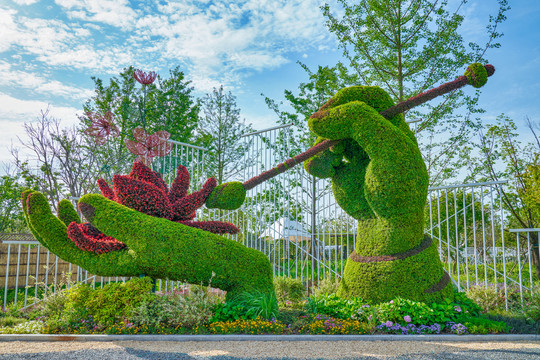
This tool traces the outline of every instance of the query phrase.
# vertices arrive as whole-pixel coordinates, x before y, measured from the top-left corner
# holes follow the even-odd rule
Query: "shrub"
[[[210,322],[214,314],[214,310],[217,304],[221,303],[224,300],[216,294],[210,292],[208,288],[202,286],[192,285],[190,291],[187,295],[175,294],[171,295],[176,298],[180,306],[174,308],[172,305],[168,305],[168,312],[172,315],[169,321],[170,326],[177,327],[195,328]]]
[[[488,314],[487,318],[494,321],[503,322],[507,324],[509,333],[518,334],[540,334],[540,322],[534,322],[528,319],[522,314],[506,314]]]
[[[271,294],[260,292],[245,292],[224,303],[217,305],[214,310],[215,312],[212,322],[234,321],[241,319],[255,319],[259,317],[266,319],[276,318],[278,314],[278,305],[276,297],[272,292]]]
[[[357,314],[357,311],[366,303],[360,298],[354,298],[346,299],[338,297],[336,294],[325,294],[327,295],[312,296],[308,298],[307,306],[310,312],[316,314],[324,314],[335,318],[344,319],[350,319],[353,315]]]
[[[322,280],[319,281],[317,285],[313,290],[313,291],[312,295],[316,296],[334,294],[337,292],[339,285],[340,280],[337,278],[329,276],[325,276]]]
[[[479,334],[502,333],[507,333],[510,331],[510,327],[504,322],[500,321],[495,321],[488,318],[482,317],[471,317],[462,324],[468,329],[471,334]]]
[[[501,284],[488,284],[487,286],[483,284],[472,285],[469,289],[466,290],[466,295],[482,308],[484,314],[485,313],[495,310],[501,310],[505,309],[505,296],[504,289],[501,289]]]
[[[390,321],[395,323],[406,324],[405,316],[410,316],[410,323],[430,325],[436,323],[443,324],[450,322],[458,323],[468,318],[478,316],[481,310],[473,301],[469,299],[462,293],[455,292],[454,297],[454,302],[448,299],[444,302],[428,304],[423,303],[406,299],[397,298],[389,302],[378,305],[378,315],[379,321],[385,322]]]
[[[304,310],[296,309],[290,309],[285,308],[285,309],[281,308],[277,315],[277,320],[285,324],[292,324],[296,322],[296,321],[304,316],[308,315],[307,314]]]
[[[523,308],[523,313],[526,318],[536,323],[536,324],[540,324],[540,286],[536,286],[531,297],[529,301],[526,302]]]
[[[91,316],[93,321],[102,325],[110,325],[132,315],[133,310],[137,307],[148,297],[152,287],[151,279],[147,277],[131,279],[125,283],[111,283],[106,285],[102,288],[92,289],[89,285],[83,284],[78,284],[67,290],[66,295],[65,310],[61,316],[60,323],[69,324],[74,325],[82,320],[89,320]]]
[[[212,318],[216,307],[222,300],[219,296],[209,291],[207,287],[192,285],[189,292],[179,291],[175,291],[146,298],[143,303],[133,311],[131,319],[137,324],[149,327],[156,327],[163,325],[175,328],[193,328],[203,325],[208,324]]]
[[[19,324],[27,321],[26,319],[17,317],[10,316],[6,316],[4,317],[0,317],[0,327],[12,327]]]
[[[154,327],[161,323],[168,323],[170,316],[168,310],[169,306],[172,307],[178,306],[172,297],[164,295],[156,295],[145,299],[138,307],[133,310],[132,316],[130,319],[134,322],[140,325],[148,325],[146,326]]]
[[[305,296],[305,288],[301,280],[301,279],[286,277],[288,276],[276,276],[273,281],[277,299],[280,304],[284,304],[288,301],[295,303],[302,301]]]

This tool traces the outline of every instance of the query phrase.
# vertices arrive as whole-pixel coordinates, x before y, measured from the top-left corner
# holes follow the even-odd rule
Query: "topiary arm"
[[[146,275],[153,277],[207,284],[213,271],[216,275],[212,281],[212,286],[228,291],[227,298],[247,290],[273,293],[272,272],[271,265],[267,257],[259,251],[248,248],[237,242],[212,233],[141,213],[96,194],[86,194],[79,201],[79,207],[88,221],[100,231],[126,244],[134,255]]]
[[[122,250],[98,255],[91,252],[82,250],[75,245],[68,237],[66,232],[67,228],[65,223],[52,214],[48,203],[44,196],[40,192],[34,191],[26,191],[22,193],[22,206],[25,218],[32,233],[41,244],[64,260],[82,267],[92,273],[104,276],[133,276],[142,274],[136,263],[134,258],[129,254],[127,250]]]
[[[390,121],[380,115],[378,110],[362,101],[354,100],[366,96],[364,87],[352,87],[341,90],[329,101],[328,105],[309,119],[310,129],[319,136],[332,140],[345,139],[353,139],[367,155],[359,156],[355,163],[341,164],[336,167],[341,178],[334,185],[334,191],[347,193],[349,200],[361,202],[366,211],[361,214],[353,212],[352,216],[369,217],[392,217],[413,212],[422,215],[427,191],[427,172],[416,143],[399,122],[406,126],[400,114]],[[356,187],[355,192],[345,188],[349,185]],[[368,204],[372,211],[367,211]],[[365,180],[361,179],[363,174]]]

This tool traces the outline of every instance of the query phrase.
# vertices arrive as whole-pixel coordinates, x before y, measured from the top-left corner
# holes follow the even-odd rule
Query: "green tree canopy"
[[[241,136],[253,131],[250,124],[246,125],[240,118],[240,110],[236,104],[236,99],[231,92],[226,93],[221,85],[218,89],[214,88],[212,93],[206,94],[202,101],[202,110],[203,114],[199,121],[199,131],[201,144],[208,149],[206,156],[207,162],[206,164],[208,173],[214,176],[219,184],[236,177],[240,174],[247,165],[244,156],[249,146]]]
[[[464,70],[468,64],[476,62],[486,63],[485,54],[488,49],[501,46],[495,41],[503,35],[497,31],[497,25],[506,19],[504,14],[509,8],[506,0],[500,0],[497,16],[490,16],[487,28],[488,39],[484,47],[470,41],[467,46],[459,30],[465,18],[458,13],[467,1],[459,1],[456,8],[451,7],[446,0],[361,0],[352,4],[345,0],[338,0],[343,15],[339,15],[326,3],[322,8],[328,28],[337,38],[351,69],[359,78],[363,85],[373,85],[381,87],[391,95],[395,102],[399,102],[442,83],[452,80]],[[463,165],[457,152],[449,149],[457,149],[466,144],[479,127],[481,121],[473,115],[484,111],[476,106],[479,92],[467,97],[462,89],[451,93],[436,101],[428,103],[405,114],[408,121],[418,121],[416,131],[432,184],[439,184],[457,174],[457,170]],[[441,141],[436,138],[443,137],[448,140]]]
[[[21,206],[21,194],[24,189],[30,189],[37,190],[39,179],[28,170],[28,163],[20,164],[21,171],[18,168],[16,172],[9,172],[0,178],[0,232],[11,232],[18,233],[28,231]]]

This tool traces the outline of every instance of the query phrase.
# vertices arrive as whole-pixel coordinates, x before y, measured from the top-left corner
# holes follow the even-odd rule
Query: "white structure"
[[[305,230],[302,225],[298,222],[285,217],[280,218],[267,228],[266,228],[260,236],[262,238],[270,238],[274,240],[281,239],[287,240],[295,242],[307,241],[311,239],[311,233]]]

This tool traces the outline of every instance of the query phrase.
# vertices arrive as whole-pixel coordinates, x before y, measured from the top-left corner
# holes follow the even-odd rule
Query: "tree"
[[[241,136],[253,131],[251,125],[245,125],[245,120],[241,123],[240,116],[240,109],[237,108],[235,97],[230,93],[224,93],[223,85],[218,89],[214,88],[212,93],[206,95],[202,102],[202,107],[203,115],[199,121],[199,131],[201,144],[208,149],[207,156],[207,169],[208,173],[214,176],[220,185],[229,179],[233,178],[244,170],[248,164],[245,163],[245,154],[248,149],[248,145],[243,140]]]
[[[479,136],[479,142],[475,147],[480,150],[480,156],[472,156],[468,159],[470,170],[469,179],[476,181],[494,181],[509,180],[509,184],[499,188],[503,208],[507,213],[505,228],[535,228],[540,227],[540,217],[537,211],[538,205],[534,200],[538,193],[538,156],[540,156],[540,141],[534,130],[533,123],[527,118],[528,125],[534,140],[523,144],[515,122],[502,113],[494,124],[487,124]],[[533,264],[536,268],[537,276],[540,280],[540,257],[538,249],[538,234],[534,232],[530,234],[532,245],[531,251]],[[527,250],[527,238],[526,234],[520,234],[521,249]]]
[[[25,132],[29,139],[28,141],[19,138],[22,145],[32,152],[32,160],[36,162],[39,169],[34,175],[41,179],[38,183],[39,188],[47,197],[54,209],[61,199],[69,196],[77,197],[97,189],[96,182],[99,172],[96,166],[98,155],[98,147],[96,143],[84,135],[74,127],[70,128],[62,128],[60,120],[49,116],[47,109],[33,122],[24,123]],[[27,161],[19,158],[18,148],[11,148],[17,168],[23,173],[27,171]]]
[[[105,86],[103,80],[92,76],[95,86],[95,95],[86,101],[84,107],[85,115],[80,118],[81,125],[86,128],[92,125],[92,116],[104,116],[108,112],[112,112],[115,126],[119,128],[119,137],[108,140],[106,146],[100,147],[100,161],[102,172],[107,175],[124,173],[128,170],[131,164],[132,155],[125,146],[125,139],[133,140],[132,130],[137,127],[142,127],[150,134],[163,129],[171,134],[171,140],[192,143],[196,143],[195,130],[198,122],[199,104],[193,96],[189,81],[185,80],[184,73],[177,67],[169,71],[169,78],[164,78],[152,72],[148,74],[141,73],[146,76],[146,81],[141,82],[135,78],[136,69],[129,67],[120,73],[118,77],[111,77],[109,85]]]
[[[120,73],[118,77],[112,77],[108,86],[105,86],[100,78],[92,77],[95,85],[95,95],[86,101],[84,108],[84,112],[95,112],[101,114],[111,111],[115,116],[120,132],[120,136],[116,142],[123,143],[125,138],[131,136],[131,130],[138,126],[144,126],[146,131],[151,132],[166,130],[171,134],[171,139],[183,142],[189,142],[194,140],[194,131],[197,126],[199,106],[191,93],[193,89],[190,85],[190,81],[185,80],[184,73],[177,67],[169,71],[170,78],[164,78],[157,74],[157,81],[139,87],[134,75],[135,69],[131,66]],[[83,122],[87,127],[89,123],[87,118],[82,118]]]
[[[0,176],[0,232],[13,232],[20,233],[28,230],[21,207],[21,192],[26,188],[35,190],[39,189],[37,185],[38,181],[37,177],[31,174],[26,163],[21,165],[22,170],[10,171],[7,168],[6,175]]]
[[[363,0],[351,5],[345,0],[337,0],[343,11],[343,16],[336,15],[327,3],[322,8],[328,29],[336,36],[352,71],[364,85],[381,87],[389,93],[395,102],[399,102],[444,82],[451,80],[473,62],[487,62],[484,56],[488,49],[501,46],[495,41],[503,35],[497,32],[497,26],[506,19],[504,14],[509,8],[506,0],[499,0],[498,16],[490,16],[487,28],[488,40],[483,47],[471,42],[467,48],[458,30],[465,18],[457,13],[467,0],[460,1],[456,11],[451,14],[447,0],[412,0],[408,1],[394,0]],[[458,90],[446,96],[440,101],[429,103],[406,114],[407,121],[419,121],[416,132],[422,145],[421,150],[429,172],[431,184],[438,184],[455,175],[462,163],[454,150],[467,143],[472,133],[479,128],[480,120],[471,118],[476,114],[484,111],[476,107],[479,94],[478,90],[473,96],[465,96],[462,90]],[[436,138],[443,134],[447,140],[440,141]]]

